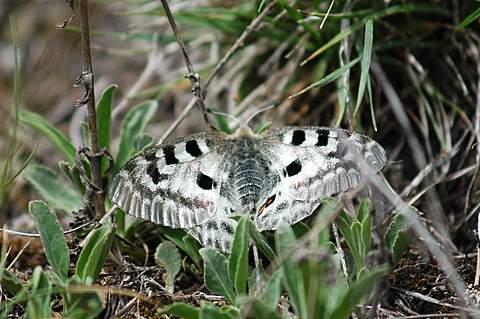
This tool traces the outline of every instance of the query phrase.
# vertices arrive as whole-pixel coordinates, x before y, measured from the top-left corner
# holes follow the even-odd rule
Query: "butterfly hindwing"
[[[259,230],[276,229],[281,223],[290,224],[296,223],[311,214],[319,204],[322,198],[344,192],[359,186],[363,181],[357,164],[359,155],[364,158],[369,166],[377,172],[386,164],[386,156],[382,147],[377,143],[366,136],[339,129],[333,129],[318,127],[288,127],[270,130],[260,141],[260,147],[265,153],[266,157],[271,158],[272,174],[277,176],[277,182],[261,196],[255,218]]]

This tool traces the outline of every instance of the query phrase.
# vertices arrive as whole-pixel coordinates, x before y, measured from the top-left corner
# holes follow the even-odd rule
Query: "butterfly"
[[[131,215],[173,228],[183,228],[205,246],[210,246],[225,252],[230,251],[237,222],[230,216],[247,213],[260,231],[277,229],[281,224],[294,224],[313,213],[323,198],[341,193],[359,187],[364,179],[358,166],[359,156],[363,157],[369,167],[376,172],[381,171],[387,160],[386,153],[380,144],[366,136],[345,130],[320,127],[288,127],[271,129],[262,134],[255,134],[249,127],[241,126],[232,136],[221,132],[206,132],[191,135],[148,148],[127,162],[113,179],[109,192],[112,202]]]

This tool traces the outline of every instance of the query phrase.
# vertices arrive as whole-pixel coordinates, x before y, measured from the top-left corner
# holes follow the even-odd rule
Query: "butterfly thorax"
[[[239,141],[238,146],[232,156],[233,163],[234,163],[232,172],[230,176],[230,183],[234,186],[238,197],[238,201],[241,205],[241,211],[244,213],[249,213],[253,212],[258,202],[261,189],[268,173],[263,158],[256,148],[256,139],[249,137],[244,137],[237,140]]]

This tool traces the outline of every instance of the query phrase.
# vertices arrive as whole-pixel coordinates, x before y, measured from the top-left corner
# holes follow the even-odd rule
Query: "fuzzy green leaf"
[[[283,271],[277,271],[273,273],[266,283],[263,289],[260,297],[261,299],[269,310],[273,311],[277,309],[281,291],[280,286],[281,280],[283,276]]]
[[[177,317],[187,319],[199,319],[200,317],[200,312],[199,308],[192,307],[191,305],[185,303],[179,302],[177,302],[165,307],[158,310],[157,313],[162,314],[168,314]]]
[[[113,97],[118,87],[116,84],[112,84],[105,88],[102,93],[98,100],[96,109],[97,111],[97,116],[98,144],[100,148],[109,148],[110,142],[110,138],[111,114]]]
[[[70,260],[68,248],[64,236],[63,231],[56,216],[43,201],[31,201],[29,204],[29,212],[33,217],[46,253],[46,257],[54,272],[63,283],[65,283],[68,277],[68,271]]]
[[[187,254],[193,261],[197,266],[199,269],[201,266],[201,257],[199,254],[199,248],[200,248],[199,244],[194,238],[189,235],[185,235],[182,239],[185,249],[184,249]]]
[[[147,101],[135,107],[128,112],[125,118],[122,129],[116,161],[115,172],[117,172],[120,168],[134,152],[133,143],[136,137],[142,133],[148,123],[152,118],[156,111],[158,104],[156,101]]]
[[[160,244],[157,248],[155,254],[155,260],[157,265],[165,267],[167,273],[166,280],[166,289],[168,293],[172,294],[174,290],[174,283],[175,277],[181,269],[181,257],[176,246],[173,242],[168,241]]]
[[[86,243],[81,252],[76,265],[76,274],[83,284],[90,284],[96,281],[97,278],[101,271],[113,242],[115,235],[115,229],[113,224],[109,220],[106,223],[90,232],[85,240]]]
[[[235,295],[233,289],[233,285],[228,273],[227,264],[227,260],[225,256],[219,252],[211,248],[200,248],[200,254],[203,258],[204,262],[204,281],[207,287],[211,292],[220,294],[224,296],[233,305],[235,300]]]
[[[7,291],[13,295],[15,295],[21,291],[24,287],[21,281],[14,275],[9,271],[4,268],[2,268],[1,270],[0,268],[1,273],[0,274],[0,285]]]
[[[372,239],[372,220],[370,215],[368,215],[363,221],[361,227],[361,238],[363,246],[363,249],[362,254],[364,257],[367,256],[368,252],[370,249],[370,247]]]
[[[232,246],[232,250],[228,260],[228,268],[230,277],[233,283],[237,294],[246,294],[247,281],[248,277],[248,224],[247,224],[249,217],[245,216],[240,219],[236,228],[233,242]]]
[[[241,318],[250,319],[280,319],[283,317],[274,309],[273,309],[260,299],[253,298],[248,300],[244,303],[242,309]]]
[[[249,222],[249,232],[250,236],[257,247],[270,261],[274,259],[275,258],[275,254],[274,252],[264,237],[257,229],[254,223],[250,221]]]
[[[174,242],[179,249],[183,251],[192,259],[200,270],[202,261],[200,254],[199,256],[199,251],[200,247],[198,243],[194,238],[189,235],[186,235],[185,232],[179,229],[174,229],[167,227],[163,226],[159,226],[166,238]]]
[[[67,185],[65,181],[59,178],[60,177],[47,167],[40,165],[29,165],[21,175],[32,184],[40,194],[52,207],[63,210],[67,212],[70,212],[78,210],[83,207],[82,199],[81,195]]]
[[[69,162],[74,163],[76,154],[76,150],[72,143],[58,130],[49,123],[41,116],[35,113],[24,110],[20,110],[19,115],[21,121],[25,123],[39,131],[46,137],[47,137],[57,150],[62,153]]]
[[[221,308],[219,308],[216,306],[210,303],[204,303],[201,308],[200,311],[200,318],[203,319],[235,319],[239,318],[239,313],[237,309],[230,306],[225,306]]]
[[[392,254],[394,262],[397,262],[403,254],[407,249],[409,245],[409,239],[408,241],[407,231],[408,227],[405,221],[405,217],[403,215],[397,214],[392,221],[385,232],[384,238],[386,246]]]

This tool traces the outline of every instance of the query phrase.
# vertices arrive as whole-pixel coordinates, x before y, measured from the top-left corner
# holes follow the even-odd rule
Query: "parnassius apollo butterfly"
[[[109,193],[111,200],[128,214],[173,228],[182,228],[199,240],[203,245],[211,246],[225,252],[229,251],[237,221],[228,217],[237,214],[249,214],[260,231],[277,229],[282,223],[293,224],[310,215],[324,197],[334,195],[358,187],[362,182],[362,175],[357,164],[359,155],[363,157],[368,165],[376,172],[382,169],[387,159],[384,149],[375,141],[363,135],[344,130],[319,127],[288,127],[269,130],[259,136],[243,125],[232,135],[217,132],[199,133],[151,147],[128,161],[114,178]]]

